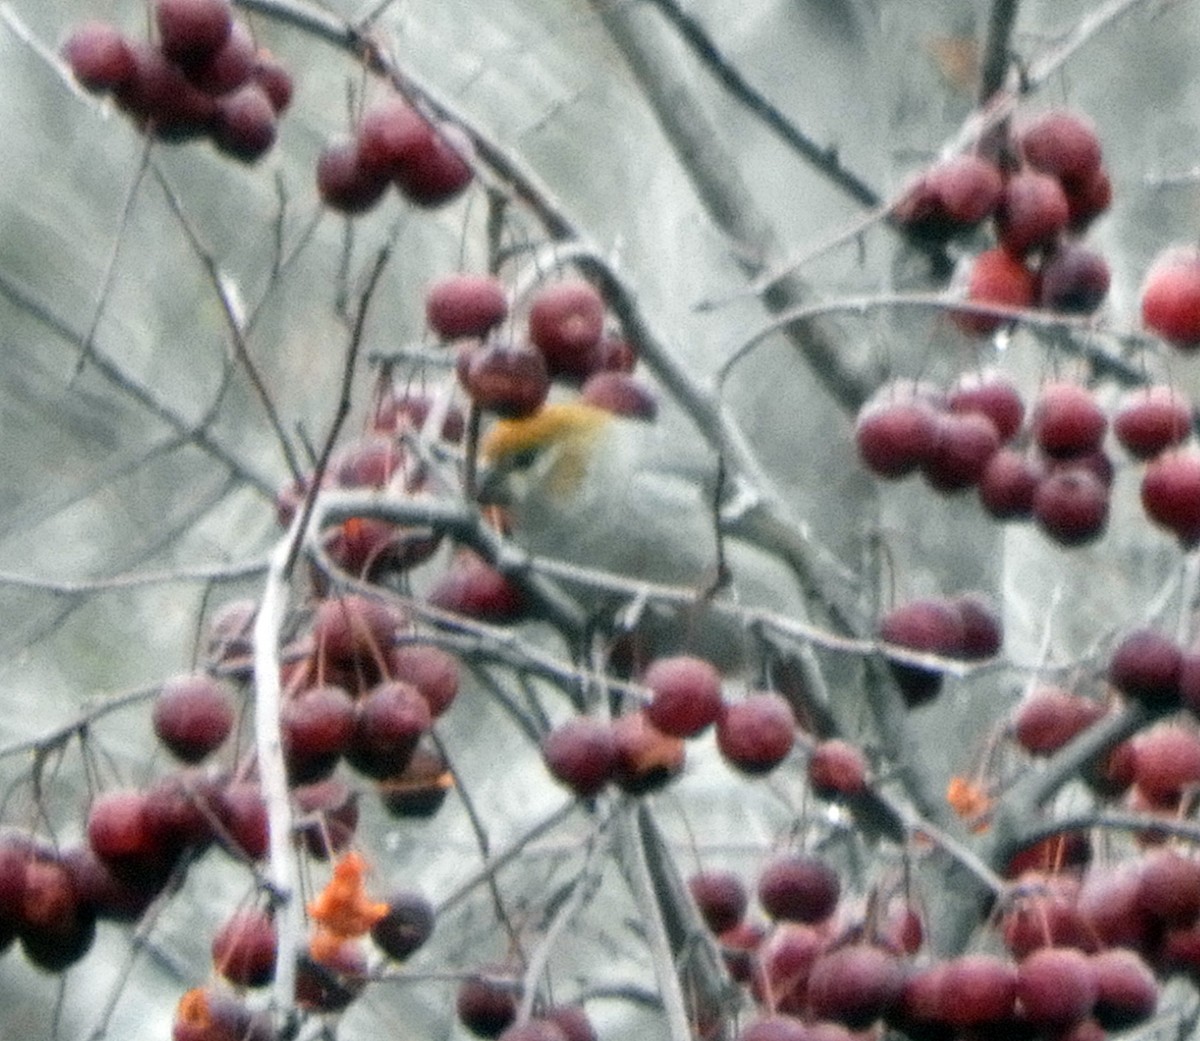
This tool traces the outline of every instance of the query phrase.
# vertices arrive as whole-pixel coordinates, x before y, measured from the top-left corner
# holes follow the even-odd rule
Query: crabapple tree
[[[748,1041],[1189,1035],[1200,1018],[1200,445],[1197,0],[748,0],[62,0],[1,3],[3,177],[0,569],[6,706],[0,737],[0,1035],[144,1041],[266,1041],[273,1038]]]

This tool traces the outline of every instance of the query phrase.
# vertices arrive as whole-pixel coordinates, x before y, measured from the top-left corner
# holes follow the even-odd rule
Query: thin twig
[[[571,799],[549,814],[502,851],[489,857],[484,865],[438,902],[435,911],[437,916],[443,915],[462,901],[480,885],[485,883],[497,873],[520,856],[530,844],[562,823],[578,809],[577,800]]]
[[[681,38],[709,71],[730,93],[796,152],[841,190],[859,203],[867,207],[876,207],[882,199],[864,180],[844,166],[834,148],[818,144],[798,127],[776,106],[746,79],[734,64],[725,57],[698,19],[684,11],[674,0],[649,0],[677,30]]]
[[[217,440],[203,427],[197,427],[161,401],[146,387],[131,376],[97,346],[93,344],[92,366],[108,383],[141,406],[152,416],[184,437],[187,441],[218,461],[243,484],[254,489],[266,499],[273,500],[276,489],[275,482],[253,471]],[[0,270],[0,293],[64,340],[82,349],[85,337],[34,295],[30,289],[14,280],[8,273]]]
[[[228,280],[219,267],[212,253],[204,246],[184,209],[181,201],[157,164],[151,163],[151,169],[182,229],[193,252],[202,265],[222,306],[232,341],[235,356],[247,375],[274,432],[285,461],[293,479],[299,481],[302,476],[302,469],[261,374],[250,355],[244,332],[245,316],[241,307],[232,297]]]
[[[31,590],[57,596],[70,596],[157,585],[235,581],[260,574],[268,568],[265,559],[256,559],[242,564],[199,566],[154,572],[135,572],[103,578],[71,581],[34,578],[0,571],[0,585]]]
[[[1012,35],[1020,5],[1020,0],[993,0],[981,66],[981,78],[977,97],[980,105],[986,104],[1004,85],[1011,59],[1010,48]]]
[[[487,862],[491,855],[490,840],[482,818],[474,801],[435,727],[429,729],[429,737],[453,779],[455,789],[466,814],[483,860]],[[508,912],[496,878],[493,873],[486,876],[486,882],[496,916],[508,935],[511,949],[524,965],[526,961],[519,931]]]
[[[78,377],[93,353],[94,341],[115,281],[118,257],[140,188],[149,165],[153,139],[146,137],[136,171],[122,207],[120,222],[106,261],[99,292],[92,319],[85,337],[73,377]]]
[[[295,539],[289,551],[285,572],[291,574],[301,547],[316,498],[321,488],[329,460],[351,406],[352,389],[367,316],[374,292],[391,255],[391,245],[385,245],[379,252],[368,276],[367,283],[360,298],[347,348],[338,400],[328,433],[314,468],[299,516]]]

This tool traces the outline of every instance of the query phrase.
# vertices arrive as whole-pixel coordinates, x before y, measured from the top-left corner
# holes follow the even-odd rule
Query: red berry
[[[516,1019],[519,991],[516,984],[500,979],[481,977],[466,980],[460,985],[456,1000],[456,1009],[459,1020],[469,1031],[479,1037],[496,1038]]]
[[[1052,539],[1062,545],[1072,547],[1085,544],[1099,538],[1106,530],[1109,508],[1109,492],[1103,483],[1089,470],[1078,466],[1052,472],[1040,480],[1034,495],[1033,515],[1040,528]]]
[[[264,986],[274,978],[277,949],[277,936],[274,921],[266,911],[250,908],[235,912],[215,934],[212,944],[212,957],[215,970],[235,985],[251,987]]]
[[[952,597],[949,601],[950,606],[958,611],[963,627],[963,636],[957,655],[967,661],[981,661],[995,656],[1000,651],[1003,641],[1002,623],[993,603],[983,593],[969,592]]]
[[[1181,349],[1190,349],[1200,346],[1200,249],[1192,246],[1172,246],[1159,254],[1148,271],[1141,292],[1142,318],[1147,328],[1163,337]]]
[[[463,131],[451,124],[442,123],[435,126],[426,145],[408,154],[395,175],[395,183],[408,201],[421,207],[436,207],[453,200],[469,186],[474,176],[471,163],[474,157],[474,151],[469,139]]]
[[[329,779],[297,787],[292,791],[297,813],[294,831],[296,837],[302,841],[309,854],[320,860],[329,860],[333,855],[342,853],[347,849],[356,832],[359,817],[358,806],[358,794],[339,778]]]
[[[484,621],[501,624],[520,620],[526,614],[527,606],[525,595],[515,583],[475,554],[468,551],[460,551],[428,592],[427,599],[430,604],[443,610]]]
[[[428,288],[425,298],[426,317],[430,327],[442,338],[483,337],[508,315],[508,304],[504,284],[493,275],[459,273],[440,279]]]
[[[375,172],[370,172],[362,165],[357,144],[353,139],[345,138],[331,143],[324,148],[318,159],[316,173],[318,191],[325,206],[347,215],[361,214],[373,208],[381,199],[388,185],[388,179]]]
[[[786,700],[776,693],[765,691],[751,694],[741,701],[727,704],[717,723],[717,744],[722,755],[729,764],[744,773],[755,776],[767,773],[785,759],[794,744],[796,723],[794,715]]]
[[[925,402],[914,397],[910,399],[899,398],[870,403],[860,412],[855,427],[855,441],[860,457],[871,472],[880,477],[890,479],[902,477],[915,471],[931,457],[938,437],[938,414]]]
[[[155,17],[163,53],[174,62],[194,65],[205,61],[217,52],[229,37],[233,22],[232,9],[229,0],[155,0]]]
[[[1070,213],[1069,226],[1071,230],[1077,233],[1084,231],[1094,219],[1110,207],[1112,200],[1112,185],[1108,173],[1101,167],[1080,181],[1074,181],[1064,184]]]
[[[591,283],[578,279],[546,284],[538,290],[531,304],[528,318],[530,339],[544,357],[550,376],[581,380],[590,374],[592,359],[603,335],[605,308],[603,298]]]
[[[107,23],[96,21],[88,21],[76,27],[63,45],[62,52],[75,77],[86,90],[101,93],[112,92],[128,86],[136,74],[137,67],[133,50],[117,28]]]
[[[720,934],[735,927],[743,920],[748,904],[748,896],[740,877],[732,872],[709,870],[693,875],[688,881],[688,887],[705,923],[714,934]]]
[[[946,962],[941,982],[938,1013],[943,1021],[957,1028],[969,1028],[1001,1023],[1013,1015],[1017,994],[1017,969],[1011,963],[991,955],[973,954],[961,956]]]
[[[1001,373],[995,370],[968,374],[961,377],[947,395],[946,404],[951,411],[957,413],[979,413],[992,421],[1002,442],[1007,443],[1019,432],[1024,416],[1024,405],[1019,392],[1013,383]]]
[[[1140,629],[1125,636],[1115,650],[1109,664],[1108,675],[1109,682],[1129,698],[1159,709],[1177,707],[1180,700],[1179,684],[1183,662],[1182,650],[1174,641],[1152,630]]]
[[[1041,474],[1038,466],[1024,454],[1013,449],[1001,448],[989,460],[978,482],[978,492],[981,503],[990,516],[999,520],[1013,520],[1026,519],[1032,516],[1034,498]]]
[[[929,598],[911,601],[894,607],[880,621],[879,632],[880,640],[914,651],[952,657],[958,655],[963,645],[964,631],[962,614],[950,601]],[[939,671],[922,666],[890,660],[889,666],[909,705],[917,705],[935,696],[941,685],[942,676]]]
[[[549,393],[550,379],[542,354],[537,351],[504,342],[492,342],[466,352],[465,370],[461,371],[461,382],[475,405],[507,418],[517,418],[531,415],[544,403]]]
[[[335,769],[338,760],[349,749],[355,729],[355,706],[347,692],[337,686],[323,686],[302,691],[283,705],[280,715],[284,751],[290,779],[295,783],[309,783],[325,777]]]
[[[1001,199],[1004,183],[1001,173],[994,163],[976,155],[962,154],[940,162],[926,173],[926,182],[936,195],[946,218],[960,228],[965,229],[978,224],[993,212]]]
[[[257,83],[250,83],[220,98],[217,103],[216,116],[212,131],[214,141],[221,152],[243,162],[253,162],[260,158],[271,148],[276,136],[276,114],[268,96]]]
[[[203,63],[185,68],[184,73],[188,80],[204,92],[214,96],[229,94],[253,79],[257,60],[257,53],[253,38],[245,23],[234,21],[229,36],[219,50]],[[272,113],[279,112],[272,103]]]
[[[720,674],[709,662],[693,656],[682,655],[654,660],[641,678],[652,697],[644,710],[649,721],[662,732],[674,736],[686,738],[695,736],[715,722],[723,709]]]
[[[371,105],[363,115],[356,133],[358,158],[362,169],[368,176],[390,181],[420,152],[431,147],[434,129],[406,100],[398,96],[390,96]]]
[[[1192,413],[1190,404],[1185,396],[1166,385],[1157,385],[1130,390],[1121,398],[1113,424],[1114,433],[1124,448],[1138,459],[1145,460],[1152,458],[1168,448],[1181,444],[1188,436],[1192,427]]]
[[[622,790],[632,794],[642,794],[662,787],[682,770],[685,758],[685,747],[682,739],[664,734],[652,725],[643,712],[637,711],[620,717],[614,721],[612,728],[616,751],[613,780]]]
[[[832,868],[816,858],[799,854],[788,854],[772,861],[761,871],[758,882],[758,898],[765,912],[776,920],[813,924],[826,920],[836,909],[841,891],[839,878]]]
[[[1052,246],[1066,227],[1069,219],[1069,204],[1060,182],[1051,176],[1031,170],[1015,173],[1007,182],[996,215],[997,235],[1004,248],[1016,256],[1023,256],[1034,250]]]
[[[598,1041],[594,1028],[581,1007],[573,1005],[559,1005],[546,1007],[542,1013],[542,1019],[550,1022],[557,1026],[564,1036],[565,1041]]]
[[[1012,723],[1016,740],[1025,750],[1034,755],[1050,755],[1101,718],[1105,711],[1102,705],[1092,699],[1055,687],[1044,687],[1034,690],[1018,707]]]
[[[1078,182],[1089,178],[1100,168],[1102,159],[1101,147],[1094,128],[1090,122],[1078,114],[1062,109],[1051,109],[1019,124],[1016,135],[1018,146],[1024,159],[1034,167],[1068,182]]]
[[[371,689],[357,704],[357,719],[346,756],[347,760],[355,769],[375,779],[388,778],[403,771],[412,757],[420,737],[431,727],[432,719],[427,702],[411,684],[394,680],[381,683]]]
[[[1147,515],[1155,523],[1171,531],[1186,549],[1200,542],[1200,451],[1188,448],[1161,453],[1148,464],[1141,484],[1141,501]]]
[[[1090,958],[1081,951],[1067,947],[1045,947],[1032,952],[1018,966],[1017,995],[1024,1018],[1044,1030],[1065,1028],[1083,1019],[1090,1014],[1097,996],[1097,984]]]
[[[967,280],[966,297],[969,302],[1015,308],[1026,308],[1032,305],[1036,297],[1037,276],[1003,248],[995,248],[980,253],[974,260]],[[964,332],[976,335],[986,335],[1000,328],[1006,322],[1005,318],[952,310],[951,317]]]
[[[424,945],[431,935],[434,927],[434,909],[426,899],[418,894],[404,891],[392,894],[387,902],[388,908],[387,914],[372,926],[370,935],[375,944],[389,957],[397,961],[404,961]]]
[[[846,798],[861,794],[866,788],[867,761],[860,749],[841,739],[829,739],[818,743],[814,748],[808,762],[807,775],[810,786],[818,796],[828,799]]]
[[[290,105],[294,89],[292,77],[288,70],[266,50],[261,48],[257,51],[252,74],[253,78],[265,91],[277,115],[281,115]]]
[[[177,758],[187,763],[197,763],[213,752],[228,738],[234,724],[234,707],[228,690],[221,682],[202,672],[173,679],[164,684],[153,706],[152,719],[155,735]]]
[[[1164,724],[1152,728],[1136,736],[1132,742],[1134,754],[1134,780],[1139,791],[1154,805],[1171,808],[1176,805],[1184,788],[1200,783],[1200,738],[1194,731],[1178,725]]]
[[[934,446],[922,463],[921,471],[929,485],[936,490],[945,493],[960,491],[973,486],[980,480],[990,459],[1000,447],[1000,437],[993,422],[982,414],[972,412],[940,414],[936,419]]]
[[[1139,954],[1128,949],[1119,948],[1101,952],[1093,956],[1092,965],[1097,984],[1097,997],[1093,1014],[1101,1025],[1108,1029],[1121,1029],[1143,1022],[1152,1017],[1157,1007],[1159,988],[1153,972]]]
[[[1069,314],[1091,314],[1100,306],[1108,292],[1111,276],[1109,265],[1100,254],[1074,243],[1059,244],[1044,261],[1041,268],[1039,303],[1042,308]]]
[[[1156,922],[1171,928],[1188,928],[1200,920],[1200,862],[1170,849],[1163,848],[1148,853],[1140,864],[1137,906]]]
[[[658,414],[658,399],[649,388],[627,373],[616,371],[598,371],[589,376],[580,388],[580,401],[622,416],[652,422]]]
[[[554,777],[581,797],[589,797],[598,793],[615,775],[617,750],[616,741],[612,727],[601,721],[585,717],[575,717],[552,730],[542,741],[542,755],[548,769]]]
[[[811,1030],[802,1019],[787,1015],[768,1015],[752,1020],[738,1036],[737,1041],[811,1041]]]
[[[1107,417],[1088,388],[1072,383],[1051,383],[1042,388],[1035,406],[1032,418],[1032,432],[1038,447],[1049,456],[1057,459],[1079,457],[1100,448],[1107,425]]]
[[[417,643],[404,643],[392,648],[389,658],[390,671],[393,678],[412,684],[427,702],[432,716],[436,719],[446,712],[457,696],[460,678],[457,660],[451,655],[433,644]]]
[[[856,943],[837,948],[824,954],[816,960],[809,977],[808,998],[811,1014],[818,1018],[835,1020],[852,1029],[863,1029],[885,1014],[898,1000],[904,983],[904,972],[896,956],[875,945]]]

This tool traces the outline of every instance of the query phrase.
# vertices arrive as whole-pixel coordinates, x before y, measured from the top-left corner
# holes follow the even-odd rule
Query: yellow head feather
[[[557,445],[562,447],[548,476],[549,482],[547,490],[559,494],[569,494],[575,490],[586,473],[590,454],[589,449],[595,438],[614,418],[611,412],[582,402],[548,403],[529,417],[497,421],[481,440],[481,456],[490,465],[502,465],[524,453]]]

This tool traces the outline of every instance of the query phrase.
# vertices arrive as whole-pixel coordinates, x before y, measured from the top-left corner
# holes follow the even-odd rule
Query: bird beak
[[[502,463],[497,465],[483,466],[478,470],[476,477],[476,498],[481,505],[506,506],[511,502],[511,491],[508,480],[510,469]]]

